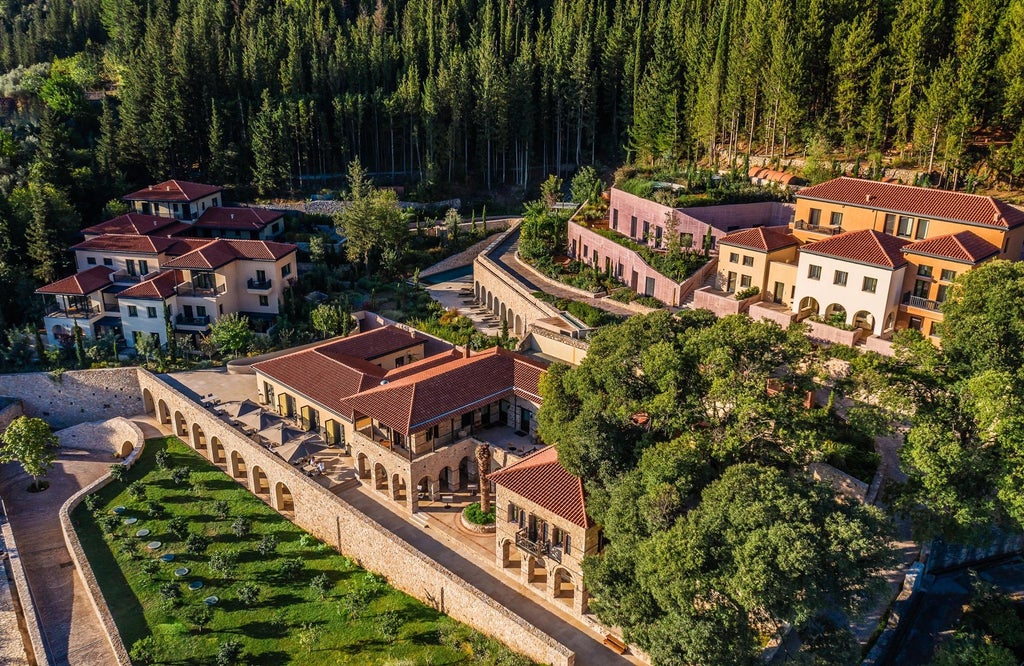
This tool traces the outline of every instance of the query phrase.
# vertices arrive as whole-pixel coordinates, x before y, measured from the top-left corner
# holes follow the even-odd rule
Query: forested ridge
[[[1007,180],[1024,172],[1024,0],[510,0],[296,0],[288,2],[232,0],[5,0],[0,18],[0,69],[6,71],[79,54],[79,81],[84,87],[117,91],[86,137],[99,161],[137,183],[170,175],[252,185],[263,194],[296,185],[301,175],[339,172],[357,154],[372,172],[394,172],[429,183],[520,184],[595,161],[670,162],[753,152],[776,156],[811,147],[869,156],[883,152],[907,165],[951,173],[986,164]]]

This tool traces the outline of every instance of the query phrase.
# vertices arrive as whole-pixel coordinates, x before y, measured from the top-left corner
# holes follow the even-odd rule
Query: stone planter
[[[469,522],[465,517],[464,513],[460,512],[460,519],[463,526],[467,529],[475,533],[482,534],[493,534],[496,529],[496,524],[486,525],[480,525]]]

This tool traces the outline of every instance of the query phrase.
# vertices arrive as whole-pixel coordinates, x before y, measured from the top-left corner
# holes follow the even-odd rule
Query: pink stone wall
[[[764,320],[774,322],[784,329],[789,327],[792,323],[794,315],[789,311],[784,312],[767,306],[766,304],[754,303],[749,307],[748,314],[755,320]]]
[[[759,301],[763,295],[759,294],[743,300],[737,300],[733,294],[728,294],[714,290],[709,287],[703,287],[694,291],[693,309],[705,309],[711,311],[719,318],[748,311],[751,304]]]
[[[802,322],[808,326],[807,336],[816,342],[820,342],[852,346],[856,343],[863,331],[859,329],[848,331],[834,327],[824,323],[812,321],[808,319]]]

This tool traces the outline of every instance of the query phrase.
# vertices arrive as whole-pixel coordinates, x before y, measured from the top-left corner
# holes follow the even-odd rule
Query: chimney
[[[233,220],[234,220],[235,216],[235,214],[233,213],[230,214],[230,219]]]
[[[994,213],[993,218],[993,222],[997,223],[1001,222],[1002,218],[1002,216],[998,211]]]
[[[865,198],[867,203],[869,203],[874,199],[876,198],[875,195],[868,193]]]

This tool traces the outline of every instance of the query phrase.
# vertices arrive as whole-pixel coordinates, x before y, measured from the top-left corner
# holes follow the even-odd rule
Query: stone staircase
[[[716,281],[717,273],[711,273],[708,277],[698,288],[709,287],[714,288],[716,285]],[[693,309],[693,304],[696,290],[694,290],[682,303],[679,307],[682,309]]]
[[[422,511],[417,511],[419,512],[414,513],[409,517],[410,521],[416,524],[425,529],[429,527],[428,522],[428,517],[426,513]]]

